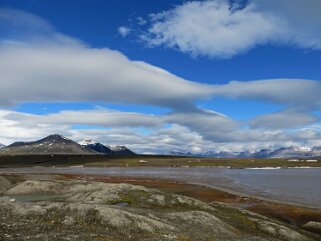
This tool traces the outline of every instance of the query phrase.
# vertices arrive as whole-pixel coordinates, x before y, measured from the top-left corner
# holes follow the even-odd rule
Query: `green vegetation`
[[[179,157],[167,157],[139,156],[141,157],[129,158],[117,158],[106,161],[93,162],[85,164],[85,166],[110,167],[196,167],[200,166],[227,167],[235,168],[258,167],[301,167],[305,166],[316,167],[321,167],[321,161],[315,162],[307,162],[304,160],[296,162],[292,162],[287,159],[259,159],[225,158],[201,158]],[[145,162],[141,162],[142,159]]]
[[[0,156],[0,167],[38,166],[65,166],[82,165],[90,167],[193,167],[202,166],[225,167],[237,168],[256,167],[321,167],[321,162],[320,158],[317,162],[308,162],[305,160],[293,161],[289,161],[289,159],[262,159],[240,158],[201,158],[183,157],[165,156],[141,155],[129,157],[111,157],[100,155],[30,155],[26,156],[20,155],[15,156]]]

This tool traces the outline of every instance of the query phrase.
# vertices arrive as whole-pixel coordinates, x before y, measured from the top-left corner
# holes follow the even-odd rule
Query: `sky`
[[[303,145],[321,145],[321,14],[321,2],[317,0],[212,0],[197,1],[167,0],[158,1],[142,0],[109,0],[67,0],[0,0],[0,143],[7,145],[15,141],[32,141],[57,133],[75,140],[89,139],[112,145],[125,145],[139,153],[168,153],[172,151],[196,152],[213,151],[240,151]]]

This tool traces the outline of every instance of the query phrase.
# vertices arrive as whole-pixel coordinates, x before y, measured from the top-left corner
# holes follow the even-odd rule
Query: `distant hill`
[[[283,147],[275,149],[262,149],[257,151],[249,152],[251,151],[235,152],[221,152],[209,151],[197,153],[186,152],[172,151],[167,154],[172,155],[183,156],[202,157],[225,158],[306,158],[321,157],[321,146],[310,147],[302,146],[292,146],[290,147]]]
[[[78,143],[63,136],[55,134],[56,135],[51,135],[37,141],[27,142],[16,142],[6,147],[0,149],[0,154],[5,155],[49,155],[53,154],[70,155],[87,155],[100,154],[90,149],[82,146],[78,144]]]

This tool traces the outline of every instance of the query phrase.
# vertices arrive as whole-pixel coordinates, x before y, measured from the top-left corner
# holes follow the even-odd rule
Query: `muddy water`
[[[37,167],[31,168],[0,169],[0,173],[65,173],[90,175],[95,174],[99,175],[143,177],[150,178],[156,178],[181,181],[200,184],[232,190],[252,195],[257,195],[263,197],[305,205],[313,206],[321,209],[321,168],[279,169],[232,169],[208,167],[182,168],[90,168],[54,168]]]

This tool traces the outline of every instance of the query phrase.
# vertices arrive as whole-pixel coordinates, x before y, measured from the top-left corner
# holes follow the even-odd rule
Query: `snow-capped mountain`
[[[135,153],[129,149],[125,146],[115,145],[107,145],[108,148],[112,150],[114,154],[119,155],[136,155],[136,153]]]
[[[0,149],[5,147],[6,146],[0,143]]]
[[[313,151],[317,151],[321,152],[321,146],[315,146],[310,149]]]
[[[98,142],[96,142],[92,140],[81,140],[83,141],[79,141],[78,144],[102,154],[111,155],[135,155],[135,153],[130,150],[125,146],[109,145],[104,145]]]
[[[171,151],[167,154],[173,156],[195,156],[195,153],[188,152],[178,151]]]
[[[293,150],[300,152],[309,152],[314,148],[307,146],[295,146],[294,145]]]
[[[98,154],[98,153],[88,148],[84,147],[73,141],[63,136],[55,134],[56,135],[51,135],[37,141],[27,142],[16,142],[8,146],[1,149],[0,154],[15,155],[43,155],[53,154],[76,155],[85,155]]]
[[[112,155],[113,153],[113,151],[111,149],[104,145],[100,143],[96,142],[92,140],[83,140],[78,142],[80,145],[90,149],[96,152],[107,155]]]
[[[270,153],[271,154],[267,157],[276,158],[290,158],[294,157],[298,158],[317,157],[321,156],[321,152],[320,147],[306,147],[290,146],[292,147],[281,148],[277,149]]]
[[[188,152],[176,151],[172,151],[168,153],[168,155],[177,156],[182,156],[199,157],[206,157],[223,158],[231,158],[236,156],[239,155],[232,152],[222,152],[208,151],[196,153]]]

